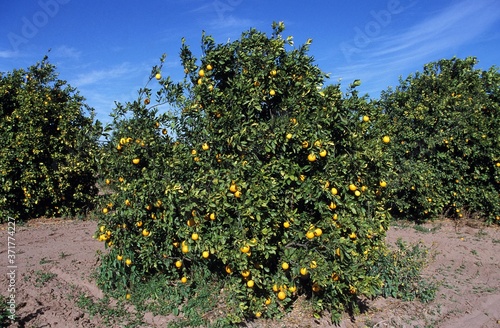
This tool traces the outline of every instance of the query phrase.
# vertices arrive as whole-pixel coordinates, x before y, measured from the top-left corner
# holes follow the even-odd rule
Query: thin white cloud
[[[54,57],[59,58],[79,59],[81,55],[81,51],[78,51],[77,49],[63,45],[56,48],[51,51]]]
[[[75,80],[72,81],[72,84],[77,87],[80,87],[88,85],[94,84],[103,80],[119,78],[137,71],[137,67],[132,67],[129,63],[124,63],[119,66],[108,69],[96,70],[91,71],[87,73],[81,74],[78,75]]]
[[[472,45],[483,38],[491,39],[492,35],[499,37],[498,32],[484,33],[490,30],[492,26],[500,20],[497,0],[480,0],[472,2],[467,0],[462,0],[398,33],[394,30],[383,32],[375,38],[371,38],[369,44],[363,48],[358,48],[353,52],[348,65],[340,65],[340,69],[334,73],[348,83],[357,78],[367,81],[372,85],[370,92],[388,87],[385,83],[390,78],[395,79],[400,75],[415,69],[416,64],[419,70],[425,63],[442,58],[452,58],[461,47]]]
[[[19,56],[19,53],[17,51],[5,50],[0,50],[0,58],[8,59],[11,58],[15,58]]]

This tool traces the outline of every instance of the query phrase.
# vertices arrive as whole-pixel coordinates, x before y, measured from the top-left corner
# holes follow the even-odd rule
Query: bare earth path
[[[428,305],[417,302],[406,302],[390,299],[379,299],[369,303],[370,308],[353,322],[346,318],[339,326],[344,328],[365,327],[471,327],[500,328],[500,229],[496,227],[471,226],[464,223],[459,224],[449,221],[441,221],[416,228],[412,225],[391,227],[386,240],[392,244],[399,238],[410,243],[423,241],[436,256],[424,272],[424,276],[437,280],[440,284],[436,299]],[[76,305],[75,297],[84,294],[99,300],[102,294],[90,277],[97,264],[97,252],[104,250],[103,244],[92,239],[97,223],[90,221],[68,221],[40,219],[31,221],[27,225],[17,227],[15,236],[16,244],[16,309],[19,321],[11,327],[107,327],[98,315],[91,316]],[[249,327],[334,327],[326,318],[319,321],[292,314],[278,323],[260,322],[248,323]],[[4,263],[0,269],[0,295],[8,296],[9,279],[7,275],[7,234],[6,225],[0,225],[0,253]],[[163,327],[169,319],[146,316],[144,327]]]

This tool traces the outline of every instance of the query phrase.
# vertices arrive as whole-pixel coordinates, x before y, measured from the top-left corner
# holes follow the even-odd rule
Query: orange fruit
[[[102,212],[105,214],[109,213],[108,212],[108,208],[103,208]]]
[[[211,71],[213,68],[214,67],[210,64],[209,63],[206,67],[207,71]]]
[[[142,234],[145,238],[146,237],[150,235],[150,232],[147,230],[146,229],[142,230]]]
[[[275,96],[276,93],[275,90],[271,89],[269,92],[269,93],[271,96]]]
[[[283,262],[282,265],[282,269],[284,270],[288,270],[289,268],[289,264],[287,262]]]
[[[161,79],[161,74],[159,73],[158,72],[155,76],[156,79],[159,80]]]
[[[127,258],[125,261],[125,263],[128,267],[129,266],[132,264],[132,260]]]
[[[349,185],[349,190],[353,191],[357,190],[357,189],[356,185],[352,184]]]
[[[183,262],[179,260],[175,262],[175,266],[178,268],[181,268],[183,264]]]
[[[200,77],[204,77],[205,75],[205,71],[202,69],[201,68],[198,74]]]
[[[322,235],[322,229],[318,228],[317,227],[314,231],[314,236],[319,237]]]
[[[247,285],[249,288],[253,288],[254,286],[254,281],[253,280],[249,280],[247,281]]]
[[[304,267],[300,269],[300,274],[304,276],[308,274],[308,272],[307,268]]]
[[[331,191],[331,192],[333,195],[337,195],[338,194],[338,190],[336,188],[332,188]]]
[[[118,261],[122,261],[123,257],[122,255],[117,255],[117,259]]]
[[[313,239],[315,235],[313,231],[310,230],[310,232],[309,230],[306,234],[306,238],[311,239]]]
[[[193,241],[194,240],[195,241],[199,239],[199,235],[197,233],[193,233],[191,237]]]
[[[382,139],[383,142],[387,144],[390,142],[390,137],[388,136],[384,136]]]
[[[385,181],[381,181],[380,184],[381,187],[384,188],[388,185],[387,184]]]
[[[286,297],[286,293],[284,291],[280,291],[277,296],[279,300],[284,300]]]
[[[322,149],[319,153],[320,157],[326,157],[327,153],[328,152],[324,149]]]
[[[187,284],[187,278],[186,277],[182,277],[181,280],[181,282],[185,284],[186,282]]]
[[[250,250],[250,246],[246,245],[245,245],[241,247],[240,250],[242,253],[248,253]]]
[[[364,115],[362,119],[364,122],[368,122],[370,120],[369,116],[365,115],[365,117]]]
[[[312,262],[311,260],[310,267],[312,269],[318,268],[317,267],[317,262],[313,260]]]
[[[203,251],[202,254],[203,259],[204,258],[208,258],[209,256],[209,251]]]
[[[246,269],[242,271],[241,274],[244,278],[246,278],[250,276],[251,272],[247,269]]]
[[[308,156],[308,160],[309,162],[313,162],[317,160],[315,159],[317,159],[315,154],[314,153],[310,153]]]
[[[287,221],[283,223],[283,227],[285,228],[289,228],[290,227],[290,223]]]

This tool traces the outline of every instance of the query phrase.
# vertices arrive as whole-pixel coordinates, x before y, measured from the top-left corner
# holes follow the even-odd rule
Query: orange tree
[[[381,110],[385,112],[384,119],[379,120],[381,128],[391,127],[393,137],[389,149],[394,162],[395,179],[390,183],[395,196],[390,199],[394,215],[415,220],[426,220],[442,215],[458,218],[462,217],[464,212],[481,216],[491,222],[500,220],[500,75],[495,68],[484,71],[475,68],[477,60],[471,57],[462,60],[457,58],[430,63],[424,66],[423,72],[418,72],[401,81],[397,88],[383,93],[380,102]]]
[[[24,219],[41,216],[68,215],[83,213],[91,208],[95,193],[96,172],[97,164],[95,160],[100,132],[99,125],[94,124],[92,116],[85,115],[88,108],[76,90],[57,78],[55,66],[51,65],[46,56],[42,61],[26,70],[22,69],[0,74],[0,121],[1,139],[0,166],[2,185],[0,192],[0,220],[6,220],[8,216],[20,219]]]
[[[384,247],[384,237],[389,221],[388,212],[384,207],[387,182],[385,150],[387,146],[371,127],[380,114],[355,89],[360,83],[357,79],[345,95],[334,85],[323,87],[326,76],[307,54],[310,42],[296,48],[291,47],[292,37],[282,38],[283,23],[274,23],[271,37],[253,29],[243,33],[240,39],[230,43],[216,44],[211,36],[202,35],[202,58],[197,60],[183,41],[180,57],[187,77],[179,84],[161,76],[161,66],[153,68],[149,81],[154,85],[140,90],[137,101],[118,106],[114,113],[113,134],[104,159],[106,180],[114,190],[104,200],[98,214],[100,222],[96,237],[107,244],[109,251],[103,255],[100,275],[101,287],[134,294],[134,290],[148,275],[161,274],[169,282],[196,289],[195,273],[206,269],[223,282],[231,322],[254,316],[276,316],[291,306],[298,296],[304,294],[312,298],[316,311],[329,310],[336,321],[344,310],[354,310],[358,295],[372,296],[380,292],[381,280],[367,272]],[[167,105],[170,111],[158,115],[158,109]]]

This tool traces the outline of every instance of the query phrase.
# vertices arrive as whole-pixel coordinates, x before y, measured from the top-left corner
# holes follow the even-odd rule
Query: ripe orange
[[[333,195],[337,195],[338,194],[338,190],[336,188],[332,188],[331,191],[331,192]]]
[[[216,219],[216,217],[215,213],[211,213],[210,216],[210,220],[212,220],[212,221]]]
[[[205,71],[202,69],[201,68],[198,74],[200,77],[204,77],[205,75]]]
[[[240,191],[236,191],[234,194],[234,195],[236,198],[240,198],[242,194],[241,193]]]
[[[276,70],[272,70],[270,73],[271,77],[272,75],[273,77],[277,75],[277,71]]]
[[[307,268],[304,267],[300,269],[300,274],[304,276],[308,274],[308,272]]]
[[[253,280],[249,280],[247,281],[247,285],[249,288],[253,288],[254,286],[254,281]]]
[[[313,239],[315,235],[313,231],[309,230],[306,234],[306,237],[309,239]]]
[[[207,258],[208,258],[210,253],[208,252],[210,251],[203,251],[202,253],[202,257],[206,259]]]
[[[175,266],[178,268],[181,268],[183,264],[183,262],[179,260],[175,262]]]
[[[314,231],[314,236],[319,237],[322,235],[322,229],[318,228],[317,227]]]
[[[290,226],[290,225],[289,221],[285,221],[283,224],[284,229],[285,228],[289,228]]]
[[[370,120],[369,116],[365,115],[365,117],[364,115],[362,119],[364,122],[368,122]]]
[[[289,268],[289,264],[287,262],[283,262],[282,265],[282,269],[284,270],[288,270]]]
[[[214,67],[210,64],[209,63],[206,67],[207,71],[211,71],[213,68]]]
[[[356,185],[352,184],[349,185],[349,190],[353,191],[357,190],[357,189]]]
[[[265,302],[265,305],[270,305],[272,301],[271,300],[270,298],[267,298]]]
[[[327,151],[324,149],[322,149],[319,153],[320,157],[326,157],[327,155]]]
[[[294,293],[296,290],[296,286],[291,286],[287,289],[292,293]]]
[[[117,255],[117,259],[118,261],[122,261],[123,257],[122,255]]]
[[[136,224],[137,227],[141,227],[143,224],[143,222],[142,221],[138,221]]]
[[[150,232],[147,230],[145,228],[142,232],[142,234],[145,238],[146,237],[150,235]]]
[[[205,142],[202,146],[202,149],[206,151],[207,150],[209,149],[209,145],[206,143]]]
[[[108,212],[108,208],[103,208],[102,212],[105,214],[109,213]]]
[[[199,235],[197,233],[193,233],[191,237],[193,241],[194,240],[195,241],[199,239]]]
[[[308,141],[303,141],[302,144],[303,149],[304,148],[308,148],[309,146],[309,145]]]
[[[126,199],[125,201],[125,205],[128,206],[132,205],[131,204],[130,200]]]
[[[129,300],[131,299],[131,294],[127,293],[125,297],[128,301]]]
[[[240,250],[242,253],[248,253],[250,250],[250,246],[246,245],[245,245],[241,247]]]
[[[275,96],[276,93],[275,90],[271,89],[269,92],[269,93],[271,96]]]
[[[125,261],[125,263],[128,267],[129,266],[132,264],[132,260],[127,258]]]
[[[308,160],[309,162],[313,162],[317,160],[315,159],[317,159],[315,154],[314,153],[310,153],[308,156]]]
[[[236,184],[232,183],[230,186],[229,190],[233,193],[235,193],[237,191],[237,187]]]
[[[286,297],[286,293],[284,291],[280,291],[277,296],[279,300],[284,300]]]
[[[255,313],[255,316],[256,318],[260,318],[262,314],[259,310],[258,312]]]
[[[161,74],[159,73],[158,72],[155,76],[156,79],[159,80],[161,79]]]
[[[187,283],[187,278],[186,277],[182,277],[181,279],[181,283],[185,283],[183,284]]]
[[[228,265],[226,265],[225,270],[227,274],[231,274],[232,272],[232,268]]]
[[[317,267],[317,262],[313,260],[312,262],[311,260],[310,267],[312,269],[318,268]]]
[[[290,133],[289,132],[286,136],[287,141],[288,140],[292,139],[293,135]]]
[[[181,249],[182,252],[184,253],[188,253],[189,251],[189,246],[187,245],[183,245]]]
[[[251,273],[250,270],[246,269],[242,271],[241,274],[244,278],[245,278],[249,277]]]
[[[355,196],[359,197],[361,194],[362,193],[358,190],[355,191]]]
[[[388,185],[387,184],[385,181],[381,181],[380,184],[381,187],[384,188]]]
[[[382,139],[383,142],[387,144],[390,142],[390,137],[388,136],[384,136]]]

